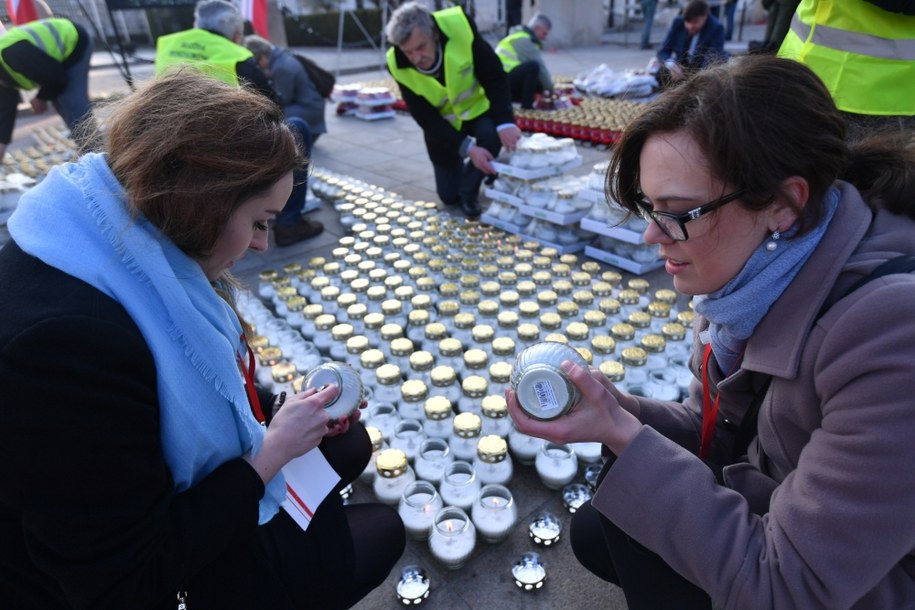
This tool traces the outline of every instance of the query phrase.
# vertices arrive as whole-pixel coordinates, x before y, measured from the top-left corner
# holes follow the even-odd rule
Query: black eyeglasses
[[[696,219],[739,198],[745,194],[745,189],[741,189],[681,214],[653,210],[651,205],[643,200],[637,203],[640,214],[646,221],[654,221],[667,236],[676,241],[685,241],[689,238],[685,223]]]

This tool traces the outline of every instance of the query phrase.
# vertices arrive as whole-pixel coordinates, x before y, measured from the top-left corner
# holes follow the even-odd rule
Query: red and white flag
[[[39,19],[39,15],[33,0],[6,0],[8,14],[12,22],[16,25],[21,25]]]
[[[241,12],[243,17],[252,23],[253,28],[256,33],[264,38],[269,39],[267,11],[267,0],[241,0]],[[13,0],[6,0],[9,2],[15,1]]]

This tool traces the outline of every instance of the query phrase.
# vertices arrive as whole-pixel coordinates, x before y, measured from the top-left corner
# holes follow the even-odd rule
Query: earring
[[[767,242],[765,246],[766,250],[770,252],[774,252],[777,249],[778,245],[777,241],[780,239],[780,231],[777,229],[772,232],[770,237],[770,241]]]

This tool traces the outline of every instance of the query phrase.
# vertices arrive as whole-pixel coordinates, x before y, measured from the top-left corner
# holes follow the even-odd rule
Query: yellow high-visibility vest
[[[915,115],[915,17],[888,12],[862,0],[802,0],[792,20],[791,26],[779,51],[779,56],[797,60],[809,66],[823,81],[839,109],[852,113],[870,115]]]
[[[202,29],[196,28],[158,37],[155,70],[156,77],[176,66],[190,64],[209,76],[235,86],[239,85],[236,69],[236,64],[253,57],[252,52],[224,37]]]
[[[507,36],[499,41],[495,50],[503,65],[504,70],[507,74],[521,63],[520,59],[514,48],[514,41],[522,39],[530,39],[530,34],[524,30],[520,30]]]
[[[473,32],[467,19],[460,7],[453,7],[432,13],[441,33],[448,37],[447,50],[444,57],[445,86],[441,85],[433,76],[423,74],[411,66],[404,68],[398,68],[393,46],[387,53],[387,63],[393,77],[399,83],[405,85],[432,104],[454,128],[459,130],[464,121],[473,119],[485,113],[491,106],[483,88],[477,80],[474,71],[474,61],[472,52]]]
[[[39,85],[9,67],[2,59],[2,51],[16,43],[25,40],[36,46],[46,54],[61,62],[70,57],[76,47],[78,40],[78,33],[73,23],[66,19],[58,18],[52,18],[31,22],[9,30],[6,34],[0,37],[0,63],[13,79],[18,88],[25,90],[36,89]]]

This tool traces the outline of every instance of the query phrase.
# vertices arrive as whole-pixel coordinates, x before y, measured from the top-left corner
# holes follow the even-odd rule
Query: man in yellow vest
[[[554,88],[550,73],[544,62],[541,51],[543,42],[547,37],[551,29],[551,21],[543,14],[537,13],[529,21],[527,26],[515,26],[508,35],[497,44],[496,51],[509,78],[512,100],[520,103],[523,110],[532,108],[536,92],[550,94]]]
[[[915,130],[915,3],[911,0],[803,0],[798,7],[778,54],[804,63],[822,79],[838,107],[848,119],[847,139],[854,140],[880,129]]]
[[[224,0],[202,0],[195,6],[195,28],[159,37],[157,41],[156,75],[190,64],[208,75],[233,85],[243,84],[252,87],[272,100],[278,101],[270,79],[259,67],[253,53],[242,45],[244,21],[236,5]],[[275,245],[288,246],[318,235],[324,230],[320,222],[309,220],[302,215],[307,195],[307,171],[296,172],[294,188],[282,211],[277,216],[273,231]],[[312,134],[307,123],[298,117],[287,117],[286,123],[299,134],[305,157],[311,159]]]
[[[34,114],[44,113],[50,101],[70,130],[72,138],[80,145],[90,144],[96,131],[88,96],[88,76],[93,45],[89,33],[77,24],[63,18],[52,18],[31,22],[9,30],[0,39],[0,160],[11,140],[21,91],[39,90],[30,101]]]
[[[387,64],[414,119],[423,130],[426,147],[433,165],[438,195],[445,205],[460,205],[466,217],[480,216],[479,189],[485,174],[496,174],[491,163],[502,147],[512,151],[521,135],[513,119],[508,79],[492,47],[480,36],[475,25],[459,6],[432,13],[419,2],[408,2],[394,11],[386,28],[387,37],[394,46],[387,53]]]

